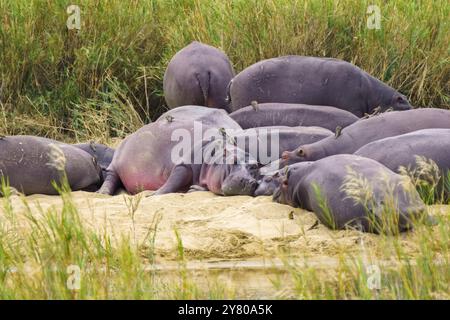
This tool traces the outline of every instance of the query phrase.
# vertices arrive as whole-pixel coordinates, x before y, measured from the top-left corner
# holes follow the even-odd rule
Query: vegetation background
[[[122,137],[155,118],[165,110],[162,88],[162,79],[167,63],[176,52],[195,39],[220,48],[228,54],[237,72],[262,59],[289,54],[333,57],[350,61],[407,95],[414,106],[450,108],[449,18],[450,4],[447,0],[398,1],[324,0],[237,0],[233,1],[193,0],[76,0],[0,0],[0,134],[31,134],[72,141],[94,139],[105,143],[115,137]],[[81,30],[68,30],[66,24],[69,14],[65,11],[71,3],[81,7]],[[367,7],[372,4],[379,5],[382,17],[380,30],[370,30],[367,26]]]

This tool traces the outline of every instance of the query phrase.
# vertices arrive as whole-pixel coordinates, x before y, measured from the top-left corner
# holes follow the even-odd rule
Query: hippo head
[[[106,178],[106,170],[110,164],[114,155],[115,150],[106,146],[107,145],[100,144],[92,141],[89,143],[83,143],[75,144],[74,146],[83,150],[88,153],[96,159],[97,163],[101,169],[103,178]]]
[[[279,187],[282,181],[283,172],[285,172],[282,170],[278,170],[280,171],[277,171],[271,175],[266,175],[259,181],[258,182],[258,186],[256,190],[255,191],[255,196],[266,195],[273,195],[274,191]]]
[[[273,201],[283,204],[287,204],[293,206],[292,196],[288,190],[288,178],[289,172],[287,172],[285,177],[281,178],[280,180],[280,184],[275,190],[273,194]]]
[[[238,195],[249,195],[253,196],[255,191],[257,187],[257,181],[255,177],[257,170],[257,164],[233,164],[235,165],[230,165],[229,172],[222,184],[222,191],[223,195],[227,196]]]
[[[390,108],[397,111],[409,110],[413,108],[412,107],[405,96],[397,92],[395,92],[391,97],[386,100],[388,101],[383,101],[382,106],[382,111],[385,111]]]
[[[296,163],[301,162],[307,161],[314,160],[312,150],[307,146],[301,146],[291,151],[284,151],[282,154],[280,165],[282,167]]]

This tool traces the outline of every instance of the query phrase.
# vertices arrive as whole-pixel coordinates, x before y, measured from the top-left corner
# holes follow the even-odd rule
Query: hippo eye
[[[266,180],[267,182],[271,182],[272,181],[272,177],[268,177]]]
[[[397,102],[400,102],[398,103],[404,102],[404,99],[403,98],[399,96],[398,98],[397,96]]]
[[[305,151],[303,149],[299,149],[297,153],[298,156],[303,157],[305,156]]]

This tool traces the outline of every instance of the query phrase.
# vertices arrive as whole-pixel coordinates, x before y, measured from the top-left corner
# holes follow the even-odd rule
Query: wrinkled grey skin
[[[408,178],[400,176],[374,160],[353,155],[336,155],[313,162],[298,163],[288,167],[287,176],[280,187],[275,192],[273,197],[274,201],[296,207],[300,207],[314,212],[322,223],[333,229],[356,228],[366,232],[385,232],[405,231],[411,228],[411,222],[421,219],[426,218],[425,206]],[[350,169],[363,177],[370,184],[371,194],[364,203],[367,209],[353,198],[349,197],[350,191],[342,187]],[[397,211],[395,220],[392,210],[383,210],[384,205],[393,201]],[[396,221],[393,229],[379,228],[385,220]],[[329,209],[329,214],[324,209],[324,202]],[[318,197],[317,191],[314,186],[319,189],[320,197]],[[360,192],[356,190],[357,194],[369,191]]]
[[[432,183],[437,183],[440,181],[431,181],[429,176],[432,172],[427,171],[423,174],[419,174],[421,168],[418,168],[417,155],[432,160],[437,166],[439,171],[440,177],[446,177],[450,169],[450,129],[426,129],[416,131],[406,134],[375,141],[364,146],[355,152],[355,155],[366,157],[377,161],[395,172],[400,172],[400,168],[403,167],[407,169],[410,174],[415,172],[416,177]]]
[[[270,127],[251,128],[234,135],[234,142],[242,149],[249,153],[261,165],[266,165],[280,158],[283,151],[291,150],[300,144],[308,144],[316,142],[333,135],[332,131],[318,127],[295,127],[274,126]]]
[[[347,111],[332,107],[326,106],[318,106],[299,104],[275,103],[262,103],[245,107],[230,114],[230,117],[240,124],[243,129],[259,127],[274,126],[287,126],[291,127],[300,126],[316,126],[325,128],[334,132],[338,126],[343,128],[357,121],[359,118]]]
[[[45,138],[30,136],[22,136],[7,136],[0,139],[0,178],[4,178],[9,181],[9,185],[25,195],[38,194],[54,195],[58,194],[57,190],[53,187],[52,182],[60,183],[65,171],[71,190],[97,191],[102,182],[101,169],[97,164],[96,160],[88,153],[71,145]],[[63,170],[58,170],[58,164]]]
[[[225,196],[242,195],[253,195],[257,185],[256,177],[258,172],[256,163],[248,164],[250,163],[239,164],[236,160],[232,163],[209,163],[205,161],[200,164],[194,164],[182,162],[175,166],[166,182],[161,188],[156,191],[155,195],[158,195],[175,192],[183,192],[191,189],[191,191],[200,190],[208,190],[216,194]],[[231,154],[244,152],[232,144],[226,144],[227,152]],[[207,153],[207,149],[217,142],[217,140],[209,142],[205,140],[201,145],[202,152]],[[244,153],[247,159],[250,157]],[[193,153],[190,158],[193,159]]]
[[[370,114],[379,105],[383,111],[391,107],[395,110],[406,110],[411,108],[406,97],[387,85],[352,64],[338,59],[297,56],[286,56],[261,61],[250,66],[234,77],[229,87],[229,94],[233,111],[249,105],[254,101],[261,103],[273,102],[331,106],[349,111],[361,118],[365,113]]]
[[[124,139],[116,151],[112,161],[107,170],[107,176],[99,192],[112,195],[122,183],[127,192],[134,194],[146,190],[157,190],[165,184],[176,164],[172,158],[172,150],[184,139],[177,136],[171,137],[179,129],[186,130],[191,133],[190,139],[193,140],[194,120],[201,121],[203,116],[188,116],[194,111],[208,109],[204,107],[194,107],[178,108],[177,114],[171,117],[166,114],[162,115],[157,121],[144,126]],[[202,125],[203,132],[210,129],[217,131],[221,128],[241,130],[240,126],[231,119],[223,110],[212,109],[206,113],[215,115],[204,120],[210,125]],[[188,144],[192,149],[194,146],[194,140]],[[197,112],[202,115],[202,110]]]
[[[211,46],[195,41],[189,45],[176,53],[169,63],[165,72],[163,83],[164,94],[167,105],[171,108],[186,105],[200,105],[204,106],[224,109],[229,111],[228,104],[226,100],[226,89],[230,81],[234,75],[233,67],[225,53],[218,49]]]
[[[339,137],[329,137],[315,143],[301,146],[292,151],[283,153],[282,157],[283,161],[282,165],[290,164],[303,161],[312,161],[336,154],[352,154],[365,145],[371,142],[389,137],[396,136],[418,130],[436,128],[450,128],[450,111],[441,109],[431,108],[425,108],[398,112],[389,112],[368,118],[359,120],[353,124],[343,129]]]
[[[103,179],[107,178],[106,177],[106,170],[110,164],[114,155],[115,150],[105,145],[93,142],[88,143],[81,143],[75,144],[72,146],[79,148],[88,153],[95,158],[100,168],[101,166]]]

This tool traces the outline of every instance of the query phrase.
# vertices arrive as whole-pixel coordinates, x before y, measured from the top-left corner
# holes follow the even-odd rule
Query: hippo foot
[[[200,186],[198,185],[192,185],[187,192],[188,193],[190,193],[200,191],[208,191],[208,189]]]

